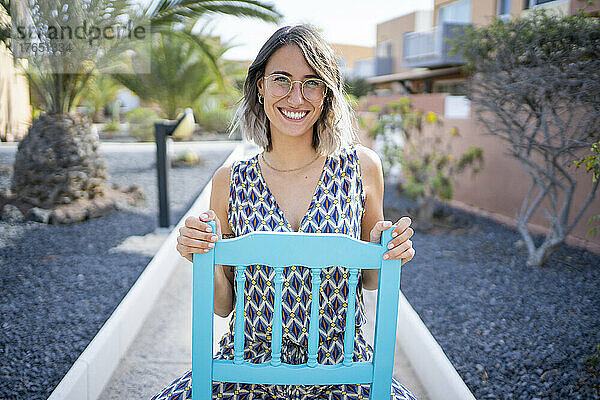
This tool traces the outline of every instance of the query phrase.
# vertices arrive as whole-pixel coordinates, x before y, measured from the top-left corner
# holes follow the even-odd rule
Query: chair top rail
[[[219,246],[215,246],[215,264],[226,265],[250,265],[255,264],[277,266],[300,265],[312,268],[323,268],[327,266],[350,266],[362,269],[379,269],[385,248],[379,244],[366,242],[341,234],[319,234],[292,232],[282,232],[274,237],[270,235],[274,232],[253,232],[236,238],[220,240]]]
[[[269,363],[255,364],[246,361],[242,364],[234,364],[232,360],[213,360],[213,381],[233,381],[245,383],[255,383],[279,385],[325,385],[359,383],[369,383],[373,381],[373,362],[355,362],[350,367],[342,364],[326,365],[318,364],[314,367],[309,367],[305,364],[293,365],[283,363],[277,366],[273,366]]]

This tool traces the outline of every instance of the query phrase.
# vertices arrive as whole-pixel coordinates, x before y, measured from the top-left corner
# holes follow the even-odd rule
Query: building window
[[[509,15],[510,13],[510,5],[511,1],[509,0],[499,0],[498,3],[498,15],[500,16],[505,15]]]
[[[390,40],[386,40],[381,42],[377,44],[376,49],[376,57],[381,58],[391,58],[392,54],[391,47],[391,42]]]
[[[459,0],[448,5],[440,8],[438,12],[438,25],[445,23],[471,23],[471,0]]]
[[[434,82],[433,89],[433,93],[445,93],[456,96],[463,96],[467,94],[467,83],[463,80],[446,80],[444,81],[438,81]]]
[[[538,5],[540,5],[552,2],[557,0],[524,0],[524,9],[528,9]]]

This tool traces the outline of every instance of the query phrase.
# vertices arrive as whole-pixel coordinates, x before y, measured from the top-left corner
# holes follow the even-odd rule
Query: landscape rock
[[[50,223],[50,219],[52,214],[52,210],[47,210],[37,207],[32,207],[28,212],[26,216],[26,219],[31,221],[43,223],[47,224]]]
[[[11,222],[19,222],[23,221],[24,217],[21,211],[15,206],[11,204],[5,204],[2,208],[0,218],[2,221]]]

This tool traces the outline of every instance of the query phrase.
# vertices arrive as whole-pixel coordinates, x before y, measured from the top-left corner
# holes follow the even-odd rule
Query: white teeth
[[[281,109],[282,113],[287,117],[291,119],[300,119],[304,117],[307,113],[308,112],[291,112]]]

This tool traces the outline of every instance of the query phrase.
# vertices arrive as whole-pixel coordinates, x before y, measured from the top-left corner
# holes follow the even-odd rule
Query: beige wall
[[[337,44],[333,43],[331,45],[336,55],[344,57],[346,63],[346,67],[350,68],[354,68],[354,64],[357,60],[373,58],[375,54],[375,47],[353,45],[341,44]]]
[[[471,0],[471,23],[477,26],[488,25],[497,13],[497,0]],[[457,1],[458,0],[434,0],[434,24],[438,25],[438,13],[440,8]],[[511,12],[512,12],[521,0],[512,0],[511,7]]]
[[[570,14],[572,15],[577,14],[580,8],[583,8],[585,12],[590,13],[596,13],[597,16],[600,11],[600,1],[596,0],[590,5],[587,4],[589,0],[570,0]]]
[[[376,41],[378,44],[387,40],[391,41],[391,46],[392,56],[394,60],[393,73],[407,71],[410,69],[402,68],[403,46],[403,34],[407,32],[411,32],[415,31],[415,13],[413,12],[384,22],[377,25],[376,32]]]
[[[31,120],[31,111],[29,97],[29,90],[27,81],[25,77],[14,65],[12,56],[3,43],[0,43],[0,140],[5,141],[16,141],[21,139],[26,133]]]
[[[474,25],[481,26],[489,24],[493,17],[497,16],[498,4],[499,0],[471,0],[472,14],[472,22]],[[569,1],[559,1],[543,5],[544,8],[557,11],[566,14],[573,15],[577,13],[579,8],[583,8],[587,12],[594,12],[598,13],[600,10],[600,1],[596,0],[592,5],[588,5],[586,0],[571,0]],[[524,10],[524,0],[511,0],[510,14],[513,18],[529,11]],[[437,25],[438,10],[441,7],[452,3],[458,0],[434,0],[434,24]]]
[[[444,129],[457,128],[460,136],[454,144],[453,151],[454,155],[462,154],[470,145],[484,148],[484,169],[477,175],[473,176],[468,172],[458,176],[455,185],[454,201],[457,206],[479,210],[502,222],[515,226],[515,214],[520,208],[521,203],[530,186],[530,178],[517,160],[505,154],[505,142],[493,136],[484,134],[484,129],[473,119],[444,119]],[[586,240],[586,234],[590,227],[586,226],[587,220],[594,215],[600,214],[600,193],[599,191],[572,232],[567,243],[573,245],[581,246],[600,253],[600,235]],[[417,109],[435,112],[443,116],[445,94],[421,94],[409,96]],[[571,219],[584,203],[591,185],[591,176],[581,169],[574,174],[578,182],[572,206]],[[540,207],[531,220],[533,231],[543,231],[548,226],[543,212]],[[384,104],[398,100],[400,96],[386,98],[380,97],[373,101],[373,104]]]

